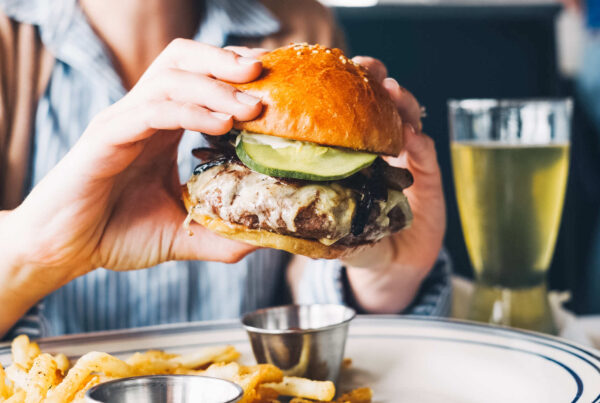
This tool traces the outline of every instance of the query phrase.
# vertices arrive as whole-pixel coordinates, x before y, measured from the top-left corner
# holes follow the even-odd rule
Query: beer
[[[548,299],[545,278],[552,257],[560,222],[568,174],[572,104],[570,99],[467,99],[448,101],[452,160],[456,194],[465,241],[475,273],[475,285],[469,310],[469,319],[551,333],[557,333]]]
[[[569,144],[530,145],[524,144],[513,145],[496,142],[453,142],[451,148],[455,185],[464,236],[477,279],[476,287],[471,303],[469,317],[475,320],[532,329],[552,333],[556,332],[546,296],[545,275],[551,260],[558,231],[566,186],[569,160]]]
[[[513,145],[492,141],[488,142],[452,142],[451,148],[455,185],[463,232],[470,257],[480,284],[494,287],[519,288],[537,287],[543,285],[545,274],[551,260],[559,226],[566,185],[569,161],[569,143],[536,145],[519,144]]]

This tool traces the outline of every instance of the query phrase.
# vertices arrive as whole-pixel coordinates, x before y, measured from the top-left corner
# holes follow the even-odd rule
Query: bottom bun
[[[217,218],[204,215],[196,215],[191,213],[192,219],[204,227],[226,238],[244,242],[256,246],[283,250],[292,253],[307,256],[316,259],[334,259],[346,256],[368,245],[368,244],[352,247],[337,245],[326,246],[318,241],[279,234],[265,230],[251,229],[242,225],[229,223]],[[183,190],[182,199],[188,212],[192,211],[193,205],[191,201],[186,187],[184,185]]]

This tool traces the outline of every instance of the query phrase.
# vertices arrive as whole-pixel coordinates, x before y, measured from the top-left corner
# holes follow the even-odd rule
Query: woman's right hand
[[[182,206],[177,164],[177,146],[184,129],[215,135],[226,134],[231,128],[234,120],[248,120],[258,116],[262,107],[259,99],[239,91],[224,81],[239,83],[256,79],[262,71],[261,63],[252,57],[258,52],[238,47],[235,51],[217,48],[189,40],[178,39],[172,42],[151,65],[136,85],[125,97],[96,116],[76,144],[48,175],[37,185],[18,208],[0,216],[0,233],[4,242],[0,247],[10,255],[3,254],[4,266],[0,266],[0,283],[32,305],[40,298],[74,278],[98,267],[125,270],[149,267],[168,260],[184,260],[193,259],[234,262],[256,248],[222,238],[195,224],[190,227],[195,236],[189,236],[181,227],[186,214]]]

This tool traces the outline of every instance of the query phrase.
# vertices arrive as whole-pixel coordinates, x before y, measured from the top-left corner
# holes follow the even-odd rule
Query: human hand
[[[148,267],[167,260],[197,259],[230,262],[237,261],[256,247],[222,238],[196,224],[190,224],[194,234],[191,238],[181,227],[186,215],[180,199],[181,192],[177,167],[177,146],[184,128],[213,135],[228,133],[234,120],[249,120],[258,115],[261,109],[259,99],[243,93],[221,80],[237,83],[248,82],[258,77],[262,69],[260,61],[237,54],[250,52],[240,48],[225,50],[187,40],[178,39],[172,42],[155,60],[132,90],[122,99],[96,116],[76,144],[51,172],[36,186],[24,202],[7,216],[5,221],[14,231],[11,247],[19,257],[19,266],[40,269],[49,291],[97,267],[124,270]]]
[[[369,69],[388,91],[403,119],[403,126],[405,145],[400,155],[394,158],[385,157],[386,162],[391,165],[408,169],[414,177],[414,184],[404,191],[413,212],[413,221],[410,227],[383,239],[374,245],[344,259],[349,268],[348,274],[351,283],[360,284],[361,292],[356,295],[359,302],[367,309],[395,312],[409,303],[422,280],[433,266],[441,249],[446,226],[446,215],[441,176],[433,140],[421,132],[421,109],[415,97],[391,78],[387,78],[387,70],[381,62],[369,57],[357,57],[353,60]],[[365,270],[353,270],[353,268],[368,268],[373,273],[365,273]]]
[[[561,0],[561,1],[566,8],[574,10],[578,12],[581,12],[583,8],[582,4],[582,0]]]

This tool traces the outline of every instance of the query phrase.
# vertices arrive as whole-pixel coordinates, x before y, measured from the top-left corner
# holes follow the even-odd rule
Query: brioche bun
[[[399,154],[403,146],[402,121],[394,103],[384,87],[364,68],[346,57],[341,50],[325,48],[319,45],[293,44],[262,55],[263,73],[256,81],[242,84],[233,84],[239,89],[260,98],[264,106],[261,115],[252,121],[235,123],[235,129],[327,145],[394,156]]]
[[[328,246],[322,244],[316,240],[312,240],[274,233],[264,230],[251,229],[242,225],[229,223],[214,217],[203,215],[194,214],[193,204],[186,186],[182,186],[182,198],[185,205],[186,209],[190,213],[193,220],[209,230],[214,232],[226,238],[243,242],[260,247],[279,249],[295,254],[303,255],[316,259],[335,259],[345,256],[365,246],[361,245],[356,247],[338,246],[334,245]]]

